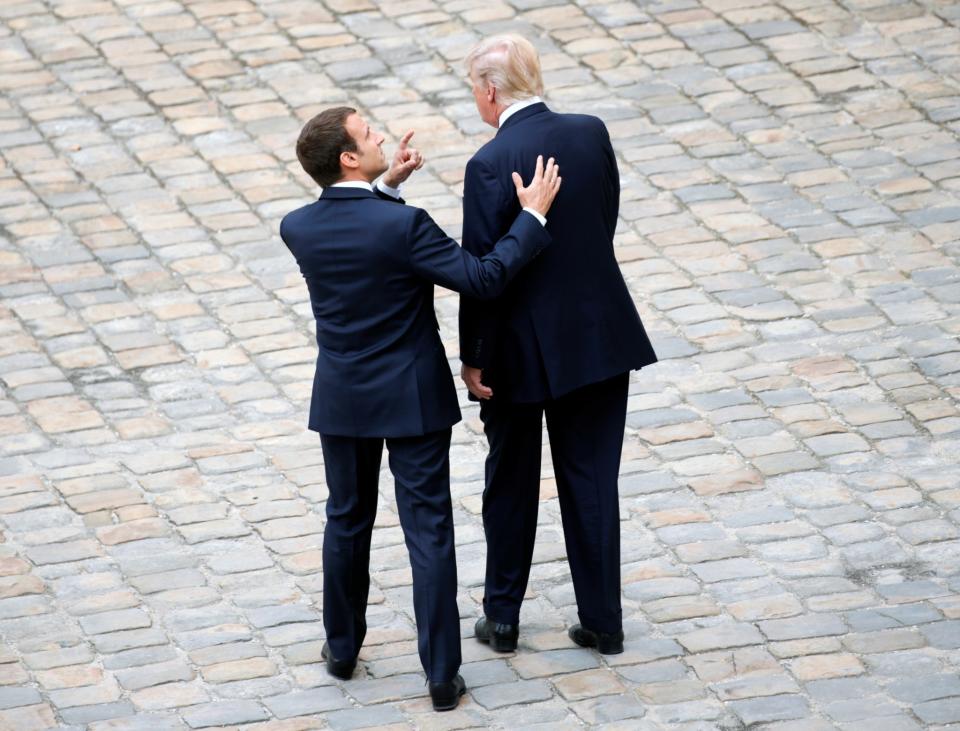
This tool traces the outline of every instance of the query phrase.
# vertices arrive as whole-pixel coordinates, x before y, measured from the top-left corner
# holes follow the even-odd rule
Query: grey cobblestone
[[[21,0],[0,10],[0,728],[159,731],[252,724],[251,728],[598,728],[670,731],[759,727],[781,731],[944,728],[960,722],[957,686],[960,496],[955,477],[960,377],[958,238],[960,175],[960,12],[950,3],[752,3],[693,0],[679,4],[513,0],[485,4],[340,0],[129,3]],[[545,462],[540,535],[518,654],[497,658],[468,636],[481,597],[483,437],[474,405],[454,431],[454,483],[468,700],[444,719],[431,713],[417,662],[406,557],[386,474],[374,542],[369,630],[357,680],[339,685],[322,670],[320,543],[326,491],[319,443],[303,428],[315,353],[307,290],[276,234],[279,217],[316,194],[294,160],[293,141],[302,121],[326,104],[357,106],[394,141],[410,124],[428,163],[405,187],[405,196],[458,235],[464,162],[493,133],[477,120],[459,60],[480,33],[523,31],[544,54],[548,103],[557,110],[596,113],[608,123],[623,182],[615,251],[662,362],[632,376],[621,485],[626,651],[605,657],[571,646],[563,629],[576,619],[551,471]],[[457,299],[439,291],[436,306],[442,336],[455,363]]]

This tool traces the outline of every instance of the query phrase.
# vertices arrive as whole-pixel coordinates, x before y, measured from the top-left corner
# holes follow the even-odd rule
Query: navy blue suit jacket
[[[551,208],[547,228],[554,242],[536,261],[524,270],[495,302],[480,302],[465,293],[460,302],[460,359],[467,365],[484,369],[484,382],[494,389],[494,398],[518,402],[537,402],[561,396],[573,390],[657,361],[614,255],[613,242],[619,207],[619,173],[607,130],[601,119],[586,115],[553,113],[541,102],[510,115],[492,140],[482,147],[467,164],[464,186],[463,247],[476,255],[488,253],[519,211],[510,174],[516,170],[529,181],[537,154],[557,159],[563,184]]]
[[[279,234],[295,257],[308,286],[317,330],[318,355],[310,409],[309,428],[322,434],[359,437],[400,437],[421,435],[449,427],[461,418],[455,388],[439,334],[433,303],[434,283],[476,298],[496,297],[520,268],[550,242],[550,236],[530,213],[519,214],[494,249],[481,258],[474,257],[449,238],[425,211],[364,189],[327,187],[317,201],[287,214],[281,223]]]

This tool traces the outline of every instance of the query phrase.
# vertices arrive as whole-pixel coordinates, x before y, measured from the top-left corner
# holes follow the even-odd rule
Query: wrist
[[[523,210],[533,215],[542,226],[545,226],[547,221],[545,213],[536,208],[529,206],[524,206]]]

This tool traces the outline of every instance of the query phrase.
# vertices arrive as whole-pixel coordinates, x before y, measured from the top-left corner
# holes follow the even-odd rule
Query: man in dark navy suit
[[[532,184],[524,188],[518,175],[513,179],[519,206],[513,221],[489,252],[476,258],[447,236],[423,210],[404,205],[395,188],[423,163],[418,152],[407,146],[413,132],[404,135],[389,171],[381,147],[384,139],[351,108],[339,107],[320,113],[304,126],[297,143],[297,155],[304,169],[324,189],[318,201],[290,213],[281,222],[280,235],[295,257],[308,286],[317,330],[318,354],[308,427],[320,433],[328,488],[323,548],[323,617],[327,640],[322,653],[333,676],[351,678],[366,631],[365,615],[369,586],[369,553],[378,495],[378,479],[384,441],[395,480],[397,507],[411,561],[419,652],[436,710],[454,709],[465,689],[458,671],[461,660],[457,584],[448,459],[452,425],[460,419],[456,390],[440,338],[433,303],[434,283],[481,299],[499,295],[510,279],[551,241],[543,219],[560,185],[555,164],[538,157]],[[375,191],[371,183],[387,170]]]
[[[481,302],[466,292],[460,299],[461,374],[472,396],[481,400],[481,415],[489,445],[482,510],[487,543],[484,617],[477,622],[476,637],[499,651],[512,651],[517,645],[520,607],[529,578],[537,523],[540,477],[542,419],[546,417],[565,540],[580,622],[569,630],[572,641],[608,653],[622,652],[618,481],[630,372],[657,361],[614,256],[613,242],[619,207],[619,172],[605,124],[594,116],[552,113],[540,98],[543,86],[537,52],[520,36],[498,36],[480,43],[466,58],[479,115],[499,132],[468,161],[464,185],[463,247],[479,256],[489,251],[508,228],[518,209],[507,188],[512,170],[529,171],[528,159],[534,149],[553,156],[564,166],[565,180],[547,227],[554,240],[550,248],[515,279],[495,303]]]

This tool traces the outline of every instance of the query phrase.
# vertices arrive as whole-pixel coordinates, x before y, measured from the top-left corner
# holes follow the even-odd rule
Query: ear
[[[342,167],[349,169],[354,169],[359,167],[359,158],[356,152],[350,151],[345,151],[341,153],[339,160]]]
[[[496,103],[496,87],[491,84],[487,87],[486,92],[487,101],[491,103],[491,104]]]

